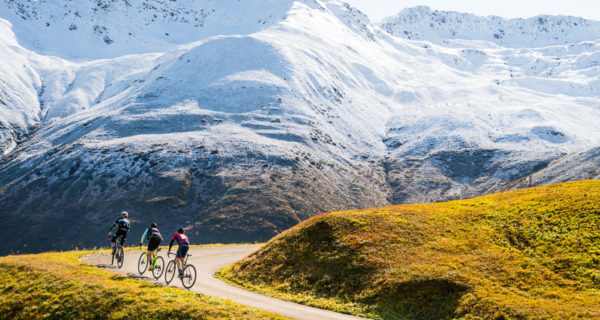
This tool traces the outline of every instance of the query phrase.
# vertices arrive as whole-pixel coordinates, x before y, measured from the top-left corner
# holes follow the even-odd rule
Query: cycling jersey
[[[184,234],[175,233],[172,237],[171,242],[176,241],[179,245],[184,244],[189,244],[189,238]]]
[[[169,253],[174,242],[176,240],[179,246],[179,247],[176,254],[176,257],[180,258],[184,258],[187,254],[189,247],[189,239],[185,234],[175,233],[172,237],[169,247]]]
[[[152,238],[156,238],[161,240],[162,242],[163,238],[158,229],[156,228],[147,228],[143,234],[141,239],[140,243],[143,243],[145,239],[146,240],[150,240]]]
[[[130,221],[126,218],[121,218],[117,219],[111,228],[111,231],[116,225],[120,231],[121,230],[129,231],[130,227]]]

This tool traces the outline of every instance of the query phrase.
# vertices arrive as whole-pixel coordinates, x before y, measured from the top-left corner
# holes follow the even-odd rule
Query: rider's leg
[[[114,254],[116,247],[116,245],[115,236],[112,236],[111,243],[112,254]]]
[[[182,277],[183,275],[183,258],[177,257],[176,258],[176,262],[178,269],[179,276]]]
[[[153,269],[154,261],[154,252],[152,251],[148,251],[147,253],[147,257],[148,263],[151,269],[152,267]]]

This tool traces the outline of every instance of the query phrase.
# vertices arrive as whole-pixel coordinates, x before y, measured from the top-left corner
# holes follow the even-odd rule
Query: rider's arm
[[[113,231],[111,230],[113,230],[116,225],[117,227],[118,221],[118,220],[114,222],[109,231],[109,233]]]
[[[140,241],[140,245],[142,245],[148,233],[148,229],[149,231],[148,227],[143,234]]]
[[[174,239],[173,237],[169,245],[169,249],[168,252],[170,252],[173,244],[174,243]]]
[[[172,246],[177,237],[177,233],[176,233],[172,236],[171,241],[169,247],[169,253],[170,251]]]

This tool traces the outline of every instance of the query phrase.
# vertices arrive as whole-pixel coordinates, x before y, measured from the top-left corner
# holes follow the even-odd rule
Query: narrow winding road
[[[361,319],[356,317],[306,306],[251,292],[228,284],[221,280],[214,277],[216,271],[243,258],[260,247],[259,245],[239,245],[235,246],[223,246],[191,248],[189,254],[191,255],[188,261],[196,267],[198,273],[196,283],[190,290],[206,295],[226,299],[248,306],[283,315],[290,318],[306,320],[327,319]],[[127,276],[159,284],[165,284],[164,275],[156,282],[148,270],[141,277],[137,270],[137,264],[141,251],[127,251],[125,255],[124,266],[120,269],[110,265],[110,255],[106,253],[95,254],[84,257],[80,261]],[[178,287],[182,287],[180,280],[176,278],[170,284]],[[173,256],[168,259],[164,250],[159,253],[165,260],[165,265]]]

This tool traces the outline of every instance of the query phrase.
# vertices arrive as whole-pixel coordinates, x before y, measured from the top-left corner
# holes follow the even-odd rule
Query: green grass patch
[[[312,218],[281,234],[247,258],[220,272],[220,277],[251,290],[314,306],[380,319],[600,319],[600,181],[581,181],[520,190],[446,203],[406,205],[331,213]]]
[[[156,285],[144,281],[131,279],[79,262],[78,258],[96,251],[74,251],[70,252],[57,252],[29,255],[14,255],[0,258],[0,319],[286,319],[279,316],[243,306],[224,300],[205,296],[181,289]]]

